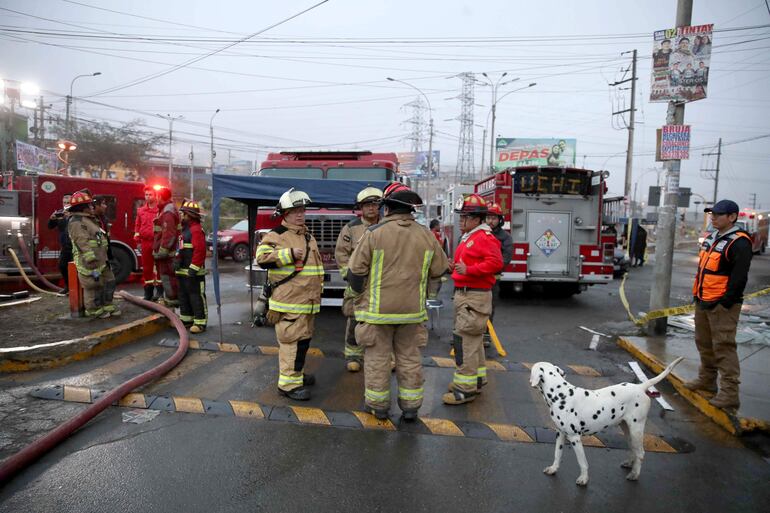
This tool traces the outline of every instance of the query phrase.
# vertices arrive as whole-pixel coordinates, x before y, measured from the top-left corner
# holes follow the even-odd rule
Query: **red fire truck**
[[[568,294],[579,293],[590,285],[610,283],[613,278],[614,234],[604,231],[603,201],[608,173],[572,168],[550,167],[518,167],[499,172],[477,183],[474,190],[488,201],[498,202],[505,213],[505,228],[511,232],[514,248],[512,261],[507,263],[502,274],[501,289],[521,290],[525,283],[540,283]]]
[[[303,152],[291,152],[269,153],[266,160],[261,163],[258,174],[262,176],[300,178],[332,179],[362,182],[362,189],[368,182],[379,181],[391,181],[397,179],[398,169],[398,161],[396,153],[373,153],[369,151],[307,151]],[[357,212],[351,209],[318,209],[311,206],[306,213],[306,223],[316,240],[324,263],[324,287],[325,295],[331,291],[344,291],[346,283],[341,277],[334,256],[336,242],[340,232],[347,223],[356,217]],[[280,218],[272,219],[273,208],[259,208],[255,227],[262,233],[280,225]],[[339,303],[338,298],[325,298],[324,304],[332,305]],[[350,198],[351,205],[355,202],[355,198]]]
[[[94,195],[106,197],[108,206],[106,215],[111,226],[110,235],[113,258],[111,263],[118,282],[126,280],[132,271],[138,271],[142,266],[133,237],[137,209],[144,201],[144,183],[54,175],[16,176],[12,188],[0,190],[0,246],[0,273],[12,274],[19,273],[7,249],[12,247],[19,257],[23,260],[18,238],[22,236],[35,264],[42,274],[51,273],[58,274],[58,257],[60,248],[58,231],[49,229],[47,223],[52,213],[62,209],[64,197],[87,187]],[[29,270],[29,262],[22,261],[23,265]]]

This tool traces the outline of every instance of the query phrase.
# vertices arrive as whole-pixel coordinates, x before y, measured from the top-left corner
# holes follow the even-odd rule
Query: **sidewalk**
[[[699,363],[699,357],[692,335],[670,335],[665,337],[649,337],[623,336],[619,337],[619,344],[656,373],[660,372],[677,357],[682,356],[686,359],[675,368],[669,379],[680,394],[702,412],[728,431],[737,435],[754,430],[770,431],[770,346],[759,344],[738,344],[738,355],[741,363],[740,408],[735,417],[709,404],[705,395],[685,389],[681,383],[697,378]]]

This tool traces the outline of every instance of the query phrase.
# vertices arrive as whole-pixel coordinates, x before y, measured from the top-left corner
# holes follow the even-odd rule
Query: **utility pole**
[[[172,182],[173,168],[173,160],[172,156],[173,150],[173,123],[175,120],[184,119],[181,115],[174,117],[170,114],[163,116],[158,114],[159,117],[165,117],[169,122],[169,142],[168,165],[168,187],[173,190]]]
[[[717,202],[718,184],[720,168],[721,158],[721,150],[722,140],[720,137],[719,139],[716,153],[706,153],[701,156],[717,156],[716,167],[714,168],[703,168],[699,171],[708,175],[704,176],[708,179],[713,179],[715,183],[714,188],[712,205]],[[713,172],[713,176],[709,176],[708,173],[710,173]]]
[[[190,199],[194,201],[194,154],[193,147],[192,144],[189,155],[190,163]]]
[[[757,208],[757,201],[756,203],[757,198],[757,194],[755,193],[749,193],[750,199],[749,203],[750,202],[752,210]]]
[[[487,171],[485,168],[485,147],[487,134],[487,130],[485,127],[483,130],[482,142],[481,163],[480,171],[481,170],[480,174],[481,178],[487,175]]]
[[[677,160],[667,161],[667,171],[665,189],[664,204],[659,213],[659,227],[655,255],[654,278],[650,298],[650,311],[669,307],[673,258],[673,249],[676,226],[676,212],[678,200],[681,160]],[[676,28],[691,25],[693,0],[677,0]],[[673,124],[680,125],[684,124],[685,104],[672,101],[668,105],[666,124]],[[662,335],[666,333],[667,323],[667,316],[648,322],[648,331],[656,335]]]
[[[632,56],[631,77],[627,79],[616,82],[610,85],[615,86],[631,81],[631,93],[630,108],[614,112],[613,115],[621,115],[627,112],[629,113],[628,136],[624,187],[625,209],[625,214],[627,221],[627,228],[628,232],[626,240],[631,241],[630,231],[632,223],[630,218],[634,215],[631,206],[631,189],[633,154],[633,149],[635,122],[635,109],[636,83],[637,79],[636,74],[637,54],[637,50],[633,49]],[[626,251],[627,256],[630,249],[627,244]],[[629,52],[622,52],[624,54]]]

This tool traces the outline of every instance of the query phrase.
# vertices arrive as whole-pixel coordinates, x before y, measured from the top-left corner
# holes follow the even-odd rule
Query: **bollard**
[[[80,284],[79,277],[76,266],[74,262],[69,262],[67,270],[68,274],[69,290],[69,296],[70,314],[71,318],[78,318],[84,316],[84,311],[83,290]]]

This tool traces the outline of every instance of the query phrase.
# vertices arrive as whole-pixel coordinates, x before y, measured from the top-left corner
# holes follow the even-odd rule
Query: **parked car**
[[[220,258],[231,257],[236,262],[243,262],[248,260],[250,256],[249,246],[248,225],[248,220],[244,219],[234,224],[231,228],[218,231],[218,254]],[[213,236],[208,234],[207,241],[208,248],[213,251],[212,246]]]
[[[613,277],[617,278],[621,277],[629,271],[630,267],[630,259],[626,257],[625,251],[622,246],[616,246],[614,251],[613,264]]]

